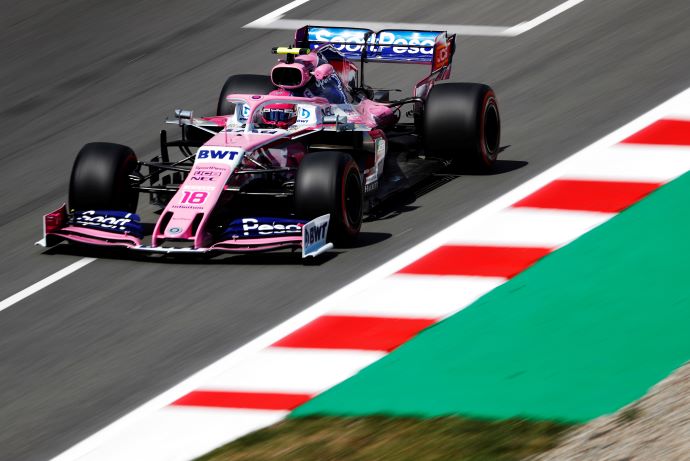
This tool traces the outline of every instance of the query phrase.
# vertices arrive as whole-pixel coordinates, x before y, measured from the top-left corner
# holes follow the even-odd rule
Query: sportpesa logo
[[[243,236],[249,236],[253,234],[264,236],[276,234],[283,234],[300,233],[302,228],[300,224],[286,220],[274,220],[269,222],[266,218],[243,218],[242,221]]]
[[[85,211],[76,211],[72,218],[72,223],[76,225],[87,227],[95,227],[103,230],[120,233],[131,234],[139,237],[142,235],[143,229],[139,221],[139,216],[135,214],[121,211],[106,211],[89,210]]]
[[[375,35],[370,36],[368,43],[376,43],[382,45],[404,45],[399,47],[391,46],[382,47],[376,46],[369,46],[367,52],[392,57],[396,56],[403,57],[407,56],[432,55],[437,32],[421,31],[383,31]],[[333,42],[333,47],[339,51],[347,53],[354,53],[361,52],[364,41],[365,30],[358,29],[336,28],[315,28],[309,30],[309,42]]]

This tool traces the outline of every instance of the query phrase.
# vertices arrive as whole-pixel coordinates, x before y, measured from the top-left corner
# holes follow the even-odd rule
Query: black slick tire
[[[132,188],[130,177],[137,165],[137,159],[132,149],[126,146],[112,143],[95,142],[87,144],[81,149],[76,158],[73,167],[70,180],[69,199],[69,209],[74,210],[114,210],[132,212],[136,211],[138,199],[138,192]]]
[[[265,95],[276,89],[269,76],[253,74],[241,74],[231,76],[227,79],[220,93],[217,109],[217,115],[232,115],[234,112],[234,104],[227,101],[226,97],[231,94],[254,94]]]
[[[348,153],[337,151],[321,151],[307,154],[302,161],[299,167],[295,184],[295,204],[297,216],[302,219],[310,220],[322,215],[330,214],[330,219],[328,237],[329,241],[340,247],[352,246],[359,234],[363,217],[363,191],[361,175],[355,160]]]
[[[480,166],[487,169],[492,167],[500,150],[500,115],[494,91],[488,85],[475,83],[445,83],[435,85],[431,90],[424,105],[423,126],[424,147],[427,154],[451,160],[458,165]]]

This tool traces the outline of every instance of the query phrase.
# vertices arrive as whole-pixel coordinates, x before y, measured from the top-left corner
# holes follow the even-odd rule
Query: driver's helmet
[[[295,104],[283,103],[275,103],[264,106],[261,112],[261,118],[264,125],[283,129],[287,128],[296,122],[297,118],[297,112]]]

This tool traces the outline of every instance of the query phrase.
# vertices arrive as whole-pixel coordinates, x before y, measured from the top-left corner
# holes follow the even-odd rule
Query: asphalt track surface
[[[162,119],[178,107],[195,109],[198,114],[213,112],[221,84],[231,73],[266,73],[273,60],[269,47],[290,43],[290,32],[240,28],[286,3],[278,1],[102,1],[0,0],[0,120],[3,134],[0,221],[0,299],[4,299],[86,255],[100,259],[0,313],[0,460],[38,460],[52,457],[181,380],[449,224],[466,215],[690,85],[690,4],[686,1],[588,0],[517,38],[460,37],[452,80],[489,82],[498,94],[503,120],[502,145],[509,145],[494,175],[464,174],[417,197],[402,197],[388,207],[384,219],[365,223],[360,247],[338,252],[320,267],[306,266],[286,254],[224,257],[209,261],[162,259],[135,260],[108,253],[46,252],[32,244],[40,238],[40,215],[59,206],[66,198],[69,172],[76,152],[87,141],[112,141],[131,145],[143,160],[154,154]],[[512,25],[530,19],[559,3],[551,0],[514,1],[413,2],[409,1],[345,2],[313,0],[290,12],[286,18],[463,24]],[[410,89],[409,68],[372,66],[367,78],[375,85]],[[150,211],[142,196],[141,210]]]

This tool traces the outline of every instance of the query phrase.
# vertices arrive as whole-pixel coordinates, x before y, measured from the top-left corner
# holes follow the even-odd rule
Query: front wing
[[[330,215],[324,215],[304,223],[301,227],[301,235],[279,235],[257,236],[250,238],[233,238],[214,242],[207,247],[201,248],[167,246],[154,246],[143,244],[140,236],[127,232],[115,232],[101,228],[97,229],[71,223],[64,203],[60,208],[43,216],[43,238],[35,244],[45,247],[51,247],[63,241],[67,241],[90,245],[125,248],[131,250],[153,253],[174,254],[184,254],[218,252],[243,253],[269,251],[287,248],[301,248],[303,258],[317,256],[333,248],[333,244],[326,241],[328,230]]]

